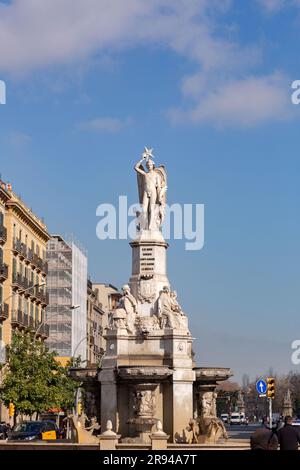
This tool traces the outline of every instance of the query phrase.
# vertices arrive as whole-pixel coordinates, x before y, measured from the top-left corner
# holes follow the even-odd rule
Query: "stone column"
[[[117,387],[115,373],[113,369],[105,369],[100,372],[99,376],[99,380],[101,383],[101,429],[105,428],[107,421],[111,420],[113,428],[117,430],[119,425],[118,421],[117,398]]]
[[[173,402],[172,406],[173,408],[173,440],[176,442],[186,442],[186,428],[188,425],[189,421],[193,416],[193,390],[194,374],[192,370],[182,369],[178,369],[173,372],[172,394]]]

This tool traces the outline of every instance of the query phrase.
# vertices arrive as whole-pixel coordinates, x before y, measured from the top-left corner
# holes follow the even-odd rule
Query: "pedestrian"
[[[258,429],[251,435],[250,440],[251,450],[277,450],[278,446],[278,439],[276,433],[276,429],[270,429],[268,426],[268,421],[267,417],[264,417],[262,427]]]
[[[286,416],[285,419],[285,423],[284,427],[279,430],[278,433],[278,437],[280,448],[280,450],[298,450],[298,445],[300,442],[300,433],[292,424],[293,420],[291,416]]]

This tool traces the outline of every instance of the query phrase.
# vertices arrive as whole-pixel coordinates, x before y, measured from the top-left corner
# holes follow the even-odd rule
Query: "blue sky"
[[[244,372],[253,378],[272,367],[280,374],[300,368],[291,364],[291,342],[300,336],[299,295],[300,264],[299,259],[299,143],[300,107],[291,104],[291,82],[300,78],[299,50],[300,0],[254,0],[250,1],[186,0],[120,1],[21,0],[12,2],[0,2],[0,79],[6,80],[8,104],[0,106],[1,174],[36,212],[44,217],[50,231],[54,233],[74,233],[89,252],[89,271],[93,279],[121,286],[130,276],[131,254],[127,241],[99,241],[96,237],[96,207],[102,202],[117,203],[119,195],[127,195],[131,204],[137,200],[136,179],[132,168],[145,145],[153,147],[157,162],[168,166],[168,203],[205,203],[205,247],[199,252],[185,251],[183,241],[171,240],[168,255],[169,277],[190,320],[198,366],[231,366],[238,380]]]

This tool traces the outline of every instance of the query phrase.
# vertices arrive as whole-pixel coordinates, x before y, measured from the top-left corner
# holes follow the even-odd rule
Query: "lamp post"
[[[42,326],[43,326],[50,320],[56,316],[60,315],[63,312],[57,312],[51,315],[42,322],[41,322],[36,331],[34,336],[34,340],[36,340],[37,335],[39,332]],[[80,307],[80,305],[72,305],[64,308],[68,309],[72,311]]]
[[[78,411],[79,395],[82,384],[83,383],[79,383],[78,387],[76,388],[75,397],[75,405],[74,413],[77,417],[78,415]],[[83,341],[88,340],[88,335],[85,335],[77,344],[74,350],[72,357],[76,360],[76,353],[78,349],[78,348]],[[87,360],[83,360],[85,361],[80,361],[80,365],[85,362],[87,362]]]

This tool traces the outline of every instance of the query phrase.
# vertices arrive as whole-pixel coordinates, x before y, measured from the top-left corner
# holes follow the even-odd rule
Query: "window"
[[[4,264],[3,263],[3,251],[1,247],[0,249],[0,265]]]
[[[17,273],[17,263],[16,258],[13,258],[13,276],[15,277]]]
[[[0,212],[0,226],[3,226],[4,222],[4,216],[3,212]]]

